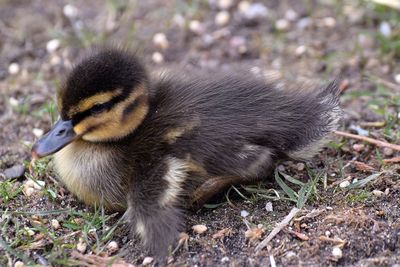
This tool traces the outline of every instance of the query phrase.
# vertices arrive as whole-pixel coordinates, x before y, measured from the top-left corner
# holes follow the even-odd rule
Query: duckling
[[[79,199],[89,205],[103,205],[110,210],[124,211],[132,234],[138,235],[147,249],[153,254],[162,257],[175,242],[184,224],[183,215],[187,207],[195,206],[199,207],[222,190],[233,184],[256,182],[267,176],[279,159],[306,159],[312,157],[319,149],[330,132],[336,129],[341,112],[338,105],[339,91],[336,83],[312,90],[283,90],[246,70],[240,73],[204,75],[164,75],[158,78],[150,78],[144,66],[136,55],[124,50],[110,48],[91,53],[74,67],[57,93],[57,99],[60,118],[50,131],[35,143],[32,149],[32,157],[37,158],[54,154],[55,168],[67,188]]]

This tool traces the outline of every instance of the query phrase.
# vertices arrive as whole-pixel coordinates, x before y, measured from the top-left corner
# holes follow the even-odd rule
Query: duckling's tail
[[[338,128],[342,113],[339,103],[340,90],[337,81],[333,81],[323,89],[318,92],[316,96],[316,104],[313,108],[315,109],[312,116],[318,111],[317,118],[311,119],[312,123],[308,125],[301,139],[298,143],[299,145],[291,151],[289,151],[288,156],[293,159],[298,160],[307,160],[314,156],[328,140],[328,137],[330,133]]]

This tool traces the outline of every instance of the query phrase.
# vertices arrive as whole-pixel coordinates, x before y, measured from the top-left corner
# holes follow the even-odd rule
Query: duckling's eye
[[[97,115],[104,111],[106,108],[106,104],[104,103],[102,104],[96,104],[93,106],[92,107],[90,110],[90,111],[92,115]]]

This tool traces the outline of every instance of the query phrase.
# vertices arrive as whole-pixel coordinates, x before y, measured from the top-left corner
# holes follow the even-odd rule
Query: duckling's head
[[[58,108],[61,118],[46,135],[36,142],[32,149],[32,157],[43,157],[54,153],[75,140],[80,139],[91,142],[109,142],[119,140],[133,132],[146,116],[148,109],[147,75],[144,68],[135,55],[125,51],[109,49],[91,54],[75,66],[57,93]]]

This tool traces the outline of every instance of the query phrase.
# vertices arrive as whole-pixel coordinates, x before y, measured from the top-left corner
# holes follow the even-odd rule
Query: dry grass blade
[[[335,134],[340,136],[363,141],[370,143],[379,147],[385,147],[390,148],[397,151],[400,151],[400,145],[393,144],[386,142],[378,140],[368,137],[362,136],[340,131],[333,131]]]
[[[268,244],[283,228],[287,226],[294,217],[299,213],[300,209],[293,207],[289,214],[279,223],[263,241],[259,244],[257,246],[254,250],[258,253],[259,252],[268,245]]]

